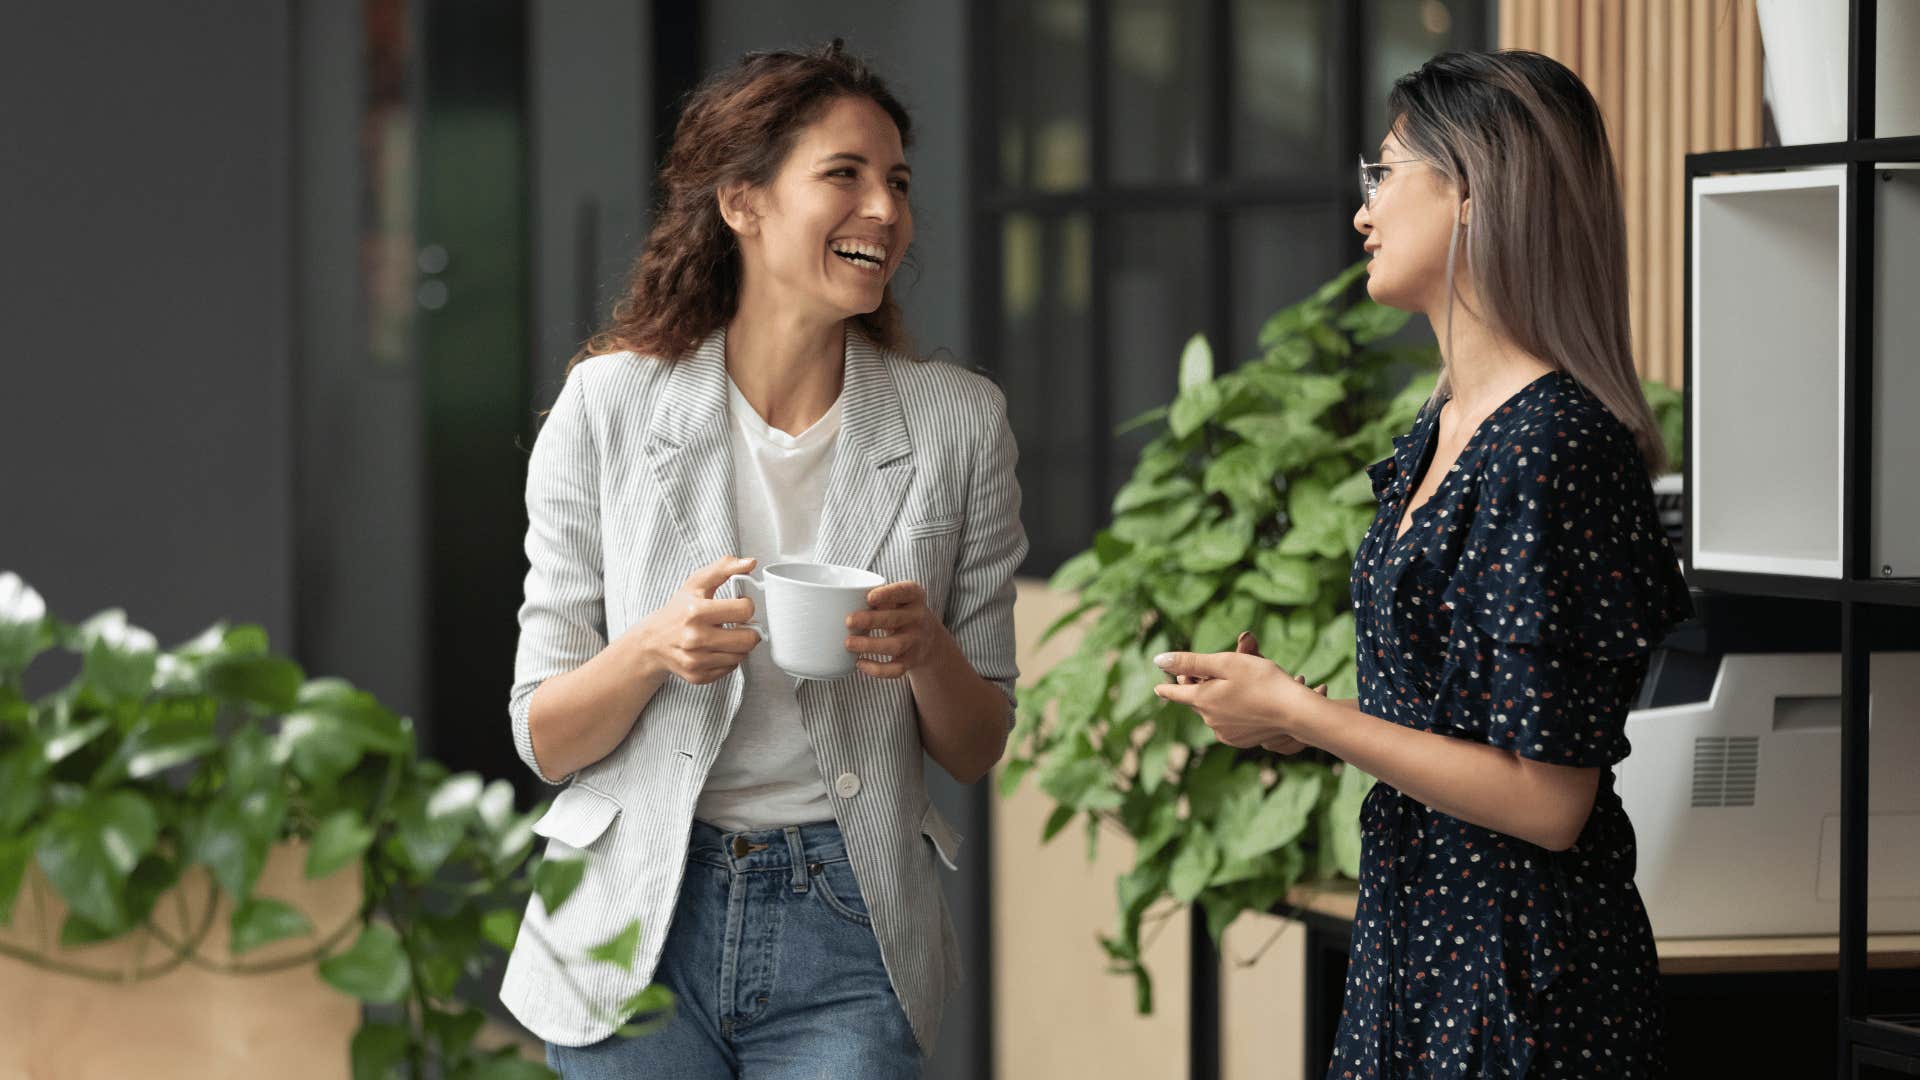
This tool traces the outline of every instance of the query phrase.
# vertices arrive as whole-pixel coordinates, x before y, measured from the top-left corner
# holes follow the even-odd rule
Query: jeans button
[[[733,841],[732,846],[732,852],[735,858],[744,858],[749,852],[750,846],[748,840],[743,836],[736,836]]]

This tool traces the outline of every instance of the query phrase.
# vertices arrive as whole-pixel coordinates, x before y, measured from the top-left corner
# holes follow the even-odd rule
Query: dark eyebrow
[[[818,164],[825,165],[839,161],[845,161],[863,165],[870,164],[869,160],[863,155],[851,152],[839,152],[828,156],[820,160]],[[903,162],[894,164],[888,172],[893,173],[904,172],[910,176],[912,172],[911,167]]]

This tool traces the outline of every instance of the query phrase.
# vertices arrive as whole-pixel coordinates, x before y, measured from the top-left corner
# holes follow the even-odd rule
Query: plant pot
[[[159,977],[112,984],[40,968],[0,954],[0,1080],[64,1077],[182,1078],[269,1076],[282,1080],[343,1080],[350,1075],[349,1045],[360,1020],[359,1003],[322,982],[312,962],[270,974],[228,974],[184,964]],[[305,847],[284,843],[271,852],[256,892],[299,907],[323,936],[354,916],[362,893],[357,864],[315,881],[304,878]],[[0,929],[0,943],[40,952],[43,941],[57,941],[66,912],[55,891],[31,867],[8,928]],[[144,930],[100,945],[50,951],[55,961],[119,973],[156,967],[171,955],[166,945]],[[196,925],[205,909],[211,884],[204,870],[197,868],[155,907],[155,921],[170,937],[180,938],[179,902],[183,899]],[[222,896],[200,953],[213,962],[226,962],[230,903]],[[305,935],[244,952],[238,961],[256,964],[312,951],[318,937]]]

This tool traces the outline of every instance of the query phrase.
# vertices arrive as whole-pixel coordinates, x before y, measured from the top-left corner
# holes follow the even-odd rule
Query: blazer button
[[[836,791],[839,796],[845,799],[852,799],[860,792],[861,782],[857,776],[851,772],[840,774],[836,782]]]

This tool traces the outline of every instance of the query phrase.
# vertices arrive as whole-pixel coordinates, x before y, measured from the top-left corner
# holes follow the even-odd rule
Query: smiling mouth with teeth
[[[833,245],[830,250],[841,259],[864,270],[877,271],[885,265],[885,249],[873,244],[854,242]]]

